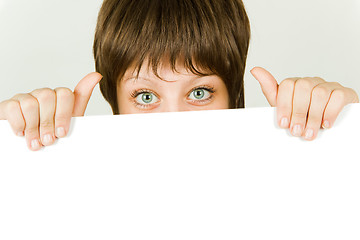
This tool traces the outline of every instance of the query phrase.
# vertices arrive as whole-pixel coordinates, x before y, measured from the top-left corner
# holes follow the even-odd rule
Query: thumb
[[[89,100],[93,91],[94,87],[99,83],[102,78],[102,75],[96,72],[93,72],[84,77],[77,85],[74,90],[75,100],[73,112],[73,117],[82,116],[84,116],[85,111]]]
[[[263,68],[259,67],[255,67],[250,71],[253,76],[258,80],[261,86],[263,94],[264,94],[267,100],[272,107],[275,107],[277,102],[278,83],[277,83],[276,79],[272,76],[270,72],[269,72]]]

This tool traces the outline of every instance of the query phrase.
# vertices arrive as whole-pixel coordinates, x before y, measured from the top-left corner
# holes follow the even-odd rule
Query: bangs
[[[166,0],[159,0],[157,1],[151,1],[151,3],[144,13],[144,17],[138,23],[142,25],[140,33],[136,39],[132,51],[141,50],[133,55],[139,56],[136,64],[139,73],[142,63],[146,58],[155,75],[160,78],[157,72],[161,60],[169,61],[171,68],[174,72],[179,72],[175,69],[178,62],[195,75],[206,76],[212,74],[218,74],[216,70],[218,62],[226,63],[226,59],[222,59],[225,55],[215,50],[220,46],[225,46],[221,40],[225,34],[221,31],[223,23],[214,18],[217,15],[222,15],[227,13],[207,14],[208,13],[214,13],[216,10],[223,9],[214,7],[207,1],[196,1],[186,0],[182,1]],[[139,2],[142,6],[146,5],[141,1],[133,1],[134,8],[138,9]]]
[[[219,1],[196,1],[186,0],[180,1],[168,0],[122,1],[126,6],[118,13],[113,13],[119,17],[112,21],[117,21],[117,25],[113,30],[117,37],[111,41],[110,53],[117,55],[112,59],[117,59],[124,69],[134,64],[138,75],[145,59],[148,59],[148,67],[152,69],[155,75],[161,79],[157,71],[161,61],[169,61],[171,68],[174,72],[178,72],[176,68],[177,63],[181,63],[188,70],[194,74],[204,76],[215,74],[220,75],[219,69],[226,72],[230,66],[228,58],[229,54],[236,45],[232,46],[228,39],[233,39],[232,32],[227,30],[235,23],[229,22],[230,18],[215,18],[215,16],[227,15],[226,8],[227,4],[221,3],[225,6],[216,6]],[[127,63],[127,67],[123,65]]]

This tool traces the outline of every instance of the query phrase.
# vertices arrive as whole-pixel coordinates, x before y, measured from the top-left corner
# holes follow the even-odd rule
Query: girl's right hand
[[[28,148],[31,150],[36,151],[42,148],[42,146],[48,146],[53,144],[56,138],[62,138],[66,136],[69,130],[70,126],[71,117],[83,116],[94,88],[103,77],[98,73],[94,72],[87,75],[78,83],[73,92],[67,88],[57,88],[53,90],[48,88],[38,89],[26,94],[18,94],[11,98],[0,103],[0,120],[8,120],[14,132],[18,136],[25,136]]]

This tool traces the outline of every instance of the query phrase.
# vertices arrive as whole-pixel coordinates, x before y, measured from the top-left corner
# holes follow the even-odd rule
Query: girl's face
[[[147,68],[147,61],[144,61],[138,78],[136,80],[136,72],[132,69],[128,69],[125,74],[118,87],[118,103],[120,114],[145,113],[172,112],[223,109],[228,109],[229,96],[225,85],[221,78],[215,75],[203,77],[198,76],[186,70],[182,65],[175,67],[179,73],[171,71],[170,63],[162,64],[158,72],[159,76],[165,80],[158,79],[151,69]]]

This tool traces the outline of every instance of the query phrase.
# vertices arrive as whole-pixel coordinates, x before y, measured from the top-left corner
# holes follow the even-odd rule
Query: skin
[[[258,80],[261,86],[263,93],[271,106],[277,108],[277,121],[279,126],[283,128],[289,128],[292,135],[298,137],[304,137],[305,140],[313,140],[317,137],[318,132],[321,127],[327,129],[332,127],[337,117],[345,105],[352,103],[359,103],[359,98],[357,94],[353,89],[344,87],[336,82],[327,82],[323,79],[318,77],[294,78],[290,78],[283,80],[279,85],[271,73],[260,67],[257,67],[251,70],[252,75]]]
[[[176,66],[176,69],[179,73],[172,71],[169,64],[164,64],[159,67],[158,74],[162,79],[156,77],[152,70],[147,67],[148,64],[146,60],[142,66],[138,79],[135,79],[136,75],[133,68],[128,69],[125,74],[118,87],[118,103],[120,114],[149,113],[191,111],[204,110],[229,109],[229,98],[226,87],[222,79],[215,75],[200,77],[188,71],[180,65]],[[152,100],[147,102],[142,99],[147,97]],[[140,91],[142,91],[131,97],[132,93]],[[212,88],[211,92],[205,88]]]
[[[266,98],[271,106],[277,108],[277,117],[279,126],[290,130],[293,136],[302,137],[307,140],[315,139],[320,128],[331,128],[339,114],[345,105],[359,102],[359,97],[353,89],[344,87],[337,83],[327,82],[320,78],[292,78],[286,79],[279,84],[273,76],[266,70],[256,66],[251,72],[258,81]],[[48,88],[38,89],[26,94],[18,94],[11,98],[0,103],[0,120],[8,120],[15,134],[19,136],[25,136],[28,148],[34,151],[53,144],[57,138],[62,138],[66,136],[69,130],[71,117],[83,116],[94,88],[103,77],[98,73],[90,73],[79,82],[73,91],[67,88],[57,88],[53,90]],[[165,81],[155,78],[149,70],[145,68],[139,75],[149,80],[132,80],[121,82],[119,86],[119,96],[120,114],[132,113],[205,110],[227,108],[227,94],[224,90],[224,85],[217,76],[211,76],[200,79],[181,68],[176,69],[181,73],[175,73],[170,70],[168,65],[162,65],[159,74]],[[148,109],[140,109],[135,106],[133,100],[129,96],[129,91],[144,88],[151,90],[156,94],[159,102]],[[191,89],[200,85],[210,84],[216,90],[212,100],[200,106],[188,99]],[[130,78],[129,71],[124,79]]]
[[[57,88],[53,90],[48,88],[38,89],[26,94],[18,94],[11,98],[0,103],[0,120],[8,120],[14,132],[18,136],[25,136],[28,148],[31,150],[36,151],[40,149],[44,146],[48,146],[53,144],[56,138],[62,138],[66,136],[69,130],[71,117],[83,116],[92,92],[97,83],[101,80],[102,76],[98,73],[90,73],[80,81],[73,91],[67,88]]]

